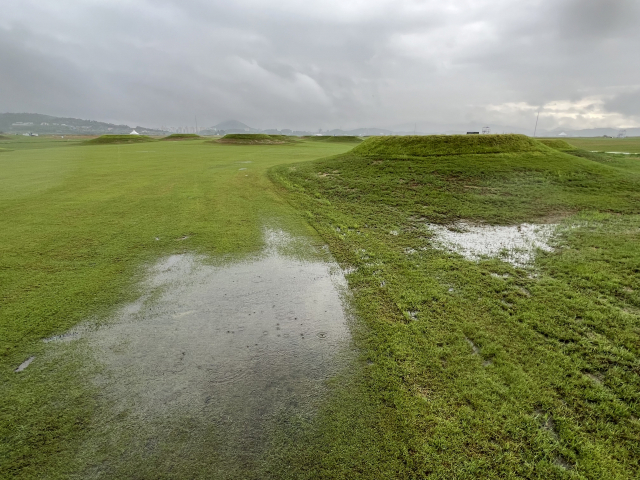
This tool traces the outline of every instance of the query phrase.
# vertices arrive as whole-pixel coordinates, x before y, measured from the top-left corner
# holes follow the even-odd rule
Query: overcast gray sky
[[[258,128],[332,128],[420,126],[472,123],[510,125],[529,128],[539,107],[541,128],[639,127],[640,123],[640,1],[636,0],[236,0],[80,0],[23,0],[3,3],[0,16],[0,112],[31,112],[152,126],[189,124],[196,114],[202,126],[233,118]]]

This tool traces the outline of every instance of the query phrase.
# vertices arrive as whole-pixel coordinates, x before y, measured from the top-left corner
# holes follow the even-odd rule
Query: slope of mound
[[[10,137],[2,135],[0,135],[0,140],[10,140]]]
[[[303,138],[308,141],[318,141],[330,143],[360,143],[364,140],[356,136],[308,136]]]
[[[367,376],[375,383],[362,394],[355,388],[343,397],[357,402],[360,394],[369,403],[376,392],[374,412],[393,411],[384,420],[385,435],[375,437],[358,423],[364,408],[349,402],[349,413],[332,408],[329,416],[355,422],[326,431],[304,454],[313,459],[347,450],[365,452],[377,441],[377,452],[389,452],[390,440],[396,438],[416,452],[411,458],[428,458],[438,446],[425,439],[425,408],[448,448],[437,460],[418,464],[401,457],[388,478],[419,478],[427,471],[442,478],[463,478],[469,465],[481,458],[483,478],[498,478],[531,460],[531,477],[550,478],[567,472],[547,473],[544,456],[549,439],[580,438],[582,453],[558,452],[559,461],[573,470],[567,475],[590,475],[592,466],[606,463],[598,453],[616,445],[616,456],[605,468],[618,469],[621,478],[639,478],[637,427],[622,415],[640,416],[640,392],[638,326],[640,248],[640,171],[635,159],[621,159],[615,164],[599,163],[555,150],[533,140],[525,152],[451,155],[463,146],[445,147],[432,140],[428,155],[400,157],[393,148],[390,155],[367,156],[370,146],[384,146],[384,138],[364,141],[348,153],[315,161],[275,166],[268,173],[329,246],[333,256],[345,269],[359,319],[368,329],[363,336],[362,358],[371,359]],[[544,441],[520,442],[530,434],[547,436]],[[437,470],[444,459],[462,466]],[[509,455],[495,456],[496,449],[509,449]],[[390,140],[391,146],[402,146],[402,138]],[[556,410],[563,423],[551,423]],[[381,478],[379,470],[363,477]],[[535,273],[526,271],[528,262],[533,262]],[[549,397],[549,407],[537,410]],[[342,440],[335,431],[349,432]],[[432,150],[450,153],[437,157]],[[502,146],[513,150],[519,143]]]
[[[293,141],[291,138],[283,135],[253,134],[228,134],[216,141],[217,143],[234,144],[242,144],[249,145],[253,144],[258,145],[279,144],[292,143]]]
[[[501,153],[471,154],[414,154],[425,144],[416,143],[416,137],[369,138],[345,154],[297,166],[295,171],[278,172],[287,177],[288,182],[302,186],[313,195],[317,193],[331,202],[359,199],[360,207],[383,204],[394,208],[406,205],[412,215],[429,218],[434,223],[454,221],[461,218],[500,224],[506,224],[516,221],[532,221],[537,218],[585,208],[627,211],[640,204],[640,191],[636,192],[640,177],[631,172],[621,175],[619,171],[603,163],[554,150],[524,136],[521,144],[531,149],[505,155]],[[414,145],[413,156],[401,157],[393,147],[403,140],[408,140],[405,145]],[[454,151],[453,147],[447,150],[436,142],[453,137],[426,137],[426,144],[436,144],[437,152]],[[520,136],[511,136],[517,147]]]
[[[94,139],[83,142],[83,144],[88,145],[116,144],[125,144],[140,143],[156,141],[152,138],[144,135],[104,135]]]
[[[480,154],[514,153],[521,152],[547,151],[546,147],[535,140],[523,135],[507,134],[509,135],[444,135],[422,136],[385,136],[369,138],[353,149],[352,153],[361,156],[387,156],[391,157],[406,156],[421,157],[451,155]]]
[[[559,139],[538,139],[538,141],[551,148],[562,151],[575,150],[575,148],[567,142],[563,140]]]
[[[172,134],[168,136],[161,139],[159,140],[164,141],[173,141],[188,140],[199,139],[203,138],[199,135],[195,134],[189,134],[179,133],[177,134]]]

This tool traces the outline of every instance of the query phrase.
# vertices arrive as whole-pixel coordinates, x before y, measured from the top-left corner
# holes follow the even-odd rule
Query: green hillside
[[[228,134],[218,140],[213,141],[218,143],[235,144],[258,145],[281,144],[295,142],[296,140],[291,137],[283,135],[253,134]]]
[[[356,136],[306,136],[308,137],[303,137],[305,140],[310,141],[324,142],[333,143],[361,143],[362,139]]]
[[[560,151],[574,150],[576,148],[571,145],[564,140],[558,139],[546,139],[542,138],[537,140],[545,145]]]
[[[414,156],[418,157],[444,155],[479,154],[546,151],[545,147],[535,140],[523,135],[507,134],[509,135],[444,135],[422,136],[388,136],[370,137],[353,149],[353,153],[362,156]]]
[[[289,478],[347,478],[356,470],[362,478],[560,478],[625,479],[640,476],[638,441],[640,437],[640,344],[638,340],[640,315],[640,164],[635,160],[616,158],[575,150],[571,156],[523,136],[372,137],[341,156],[273,168],[269,173],[288,199],[302,210],[349,274],[348,281],[362,327],[356,330],[363,365],[347,391],[323,411],[314,430],[287,459]],[[525,221],[556,230],[550,251],[540,251],[530,267],[515,266],[488,255],[474,261],[442,246],[437,233],[446,225],[450,235],[462,234],[473,226],[491,232],[491,224],[527,228]],[[467,247],[480,240],[469,234]]]
[[[142,135],[104,135],[97,138],[92,139],[84,142],[85,145],[95,145],[118,144],[128,144],[149,142],[156,141],[156,140],[150,137]]]
[[[159,140],[166,141],[172,141],[189,140],[200,139],[204,138],[199,135],[195,134],[189,134],[179,133],[177,134],[172,134],[168,136],[161,139]]]

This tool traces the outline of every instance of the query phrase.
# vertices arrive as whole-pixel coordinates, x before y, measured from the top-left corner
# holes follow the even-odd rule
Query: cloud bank
[[[47,1],[25,0],[4,5],[0,25],[0,111],[33,112],[153,126],[191,124],[197,114],[200,125],[210,125],[232,117],[259,128],[327,129],[364,127],[437,129],[449,125],[509,125],[522,128],[532,127],[539,108],[541,128],[631,127],[640,125],[640,65],[636,59],[640,44],[640,3],[635,0],[402,0],[319,0],[315,2],[242,0],[231,2],[195,0],[162,0],[130,2],[121,0]]]

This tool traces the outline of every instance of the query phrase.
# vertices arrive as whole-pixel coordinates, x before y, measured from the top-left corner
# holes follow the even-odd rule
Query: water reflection
[[[319,253],[305,258],[285,253],[295,240],[280,232],[267,232],[267,250],[251,260],[219,266],[208,265],[196,255],[175,255],[163,260],[151,269],[147,296],[125,308],[116,322],[90,333],[88,341],[104,368],[96,380],[108,405],[110,420],[103,421],[87,450],[120,452],[118,456],[109,455],[95,471],[95,476],[128,474],[137,462],[143,462],[150,475],[167,468],[205,473],[228,471],[229,475],[253,468],[267,446],[270,431],[278,428],[277,423],[298,416],[311,415],[325,387],[325,381],[341,366],[349,335],[343,304],[344,277],[338,266]]]

